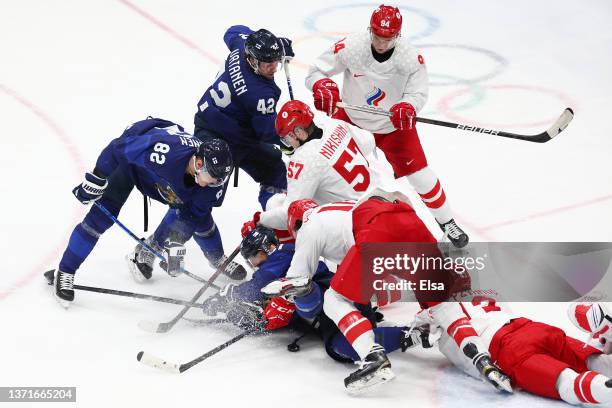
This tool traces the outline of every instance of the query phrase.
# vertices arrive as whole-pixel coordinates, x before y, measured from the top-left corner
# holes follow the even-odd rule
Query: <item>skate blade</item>
[[[506,377],[501,375],[497,372],[492,372],[488,377],[489,381],[500,391],[504,392],[513,393],[513,389],[511,385],[510,379]]]
[[[133,279],[138,283],[143,283],[147,281],[147,279],[141,274],[136,265],[134,261],[130,257],[130,255],[126,255],[125,258],[129,271],[132,276]]]
[[[54,296],[58,303],[66,310],[69,308],[72,302],[61,298],[55,294],[54,295]]]
[[[373,389],[395,378],[394,374],[390,367],[388,367],[377,371],[377,372],[361,380],[354,382],[350,384],[346,387],[349,394],[353,396],[360,395]]]

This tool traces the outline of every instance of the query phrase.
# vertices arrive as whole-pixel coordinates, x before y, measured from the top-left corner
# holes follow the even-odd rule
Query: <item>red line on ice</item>
[[[202,56],[216,64],[220,64],[221,60],[212,55],[201,48],[197,44],[151,14],[127,0],[117,0],[120,2],[171,36],[189,48],[195,51]]]
[[[79,175],[84,171],[85,165],[79,152],[72,140],[62,128],[47,114],[42,110],[20,94],[4,85],[0,83],[0,90],[26,108],[43,122],[59,140],[67,150],[75,165],[74,172]],[[41,262],[32,269],[6,290],[0,293],[0,301],[5,299],[17,290],[23,287],[32,281],[35,277],[39,277],[42,283],[42,274],[44,268],[48,267],[51,262],[53,262],[67,243],[62,240],[55,248],[45,255]],[[76,206],[70,224],[76,223],[82,216],[82,209]],[[67,235],[72,230],[73,226],[71,224],[64,234]]]
[[[479,227],[479,231],[488,231],[506,226],[529,221],[534,219],[541,218],[560,213],[591,205],[607,201],[612,199],[612,195],[608,195],[561,207],[539,212],[522,217],[493,224],[487,226]]]

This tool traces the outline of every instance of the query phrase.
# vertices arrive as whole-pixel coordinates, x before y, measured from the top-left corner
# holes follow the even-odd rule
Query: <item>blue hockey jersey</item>
[[[237,25],[229,28],[224,35],[224,40],[230,52],[222,68],[213,84],[208,88],[200,100],[194,122],[196,127],[211,130],[222,135],[224,139],[231,143],[242,144],[247,144],[253,141],[260,141],[270,143],[279,143],[278,136],[275,131],[274,126],[276,115],[276,107],[281,91],[274,81],[257,74],[253,70],[246,59],[244,48],[246,37],[254,31],[245,26]]]
[[[193,177],[184,174],[190,160],[202,142],[185,132],[181,126],[162,119],[150,118],[136,123],[128,127],[120,137],[115,139],[102,151],[96,163],[96,170],[107,177],[118,168],[127,173],[137,189],[146,195],[171,207],[180,209],[183,218],[195,218],[210,214],[212,207],[220,206],[223,200],[225,191],[224,187],[201,187],[195,183]]]

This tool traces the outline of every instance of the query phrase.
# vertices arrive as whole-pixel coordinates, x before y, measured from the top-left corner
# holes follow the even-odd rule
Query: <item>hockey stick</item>
[[[146,249],[162,261],[167,264],[167,260],[162,254],[157,251],[144,241],[140,239],[126,226],[116,217],[107,209],[101,204],[97,202],[93,203],[108,217],[131,237],[135,240]],[[195,280],[205,284],[209,282],[201,277],[181,268],[180,272]]]
[[[202,355],[190,361],[183,364],[173,363],[142,351],[138,352],[137,356],[137,360],[142,363],[151,367],[156,368],[173,373],[181,373],[219,352],[226,348],[232,344],[253,333],[260,330],[259,328],[252,328],[245,331]]]
[[[187,312],[190,308],[190,306],[185,306],[174,318],[167,322],[157,323],[153,323],[149,321],[142,321],[138,324],[140,328],[146,331],[157,333],[165,333],[172,329],[176,324]],[[220,264],[214,273],[209,279],[207,283],[203,285],[200,289],[194,296],[191,301],[193,303],[197,302],[202,295],[213,283],[218,276],[223,272],[225,268],[236,256],[240,250],[240,244],[234,250],[227,258],[227,259]]]
[[[202,308],[202,304],[170,298],[125,291],[96,287],[79,285],[75,285],[72,287],[76,290],[105,294],[109,294],[117,296],[134,298],[138,299],[149,300],[166,303],[181,305],[191,307]],[[43,273],[49,285],[53,285],[54,277],[54,269]],[[221,287],[211,284],[210,286],[219,290]]]
[[[291,100],[294,100],[294,95],[292,86],[290,73],[289,68],[289,61],[285,60],[283,64],[284,69],[288,88],[289,95]]]
[[[552,125],[549,129],[541,133],[534,135],[523,135],[475,126],[442,121],[438,120],[416,117],[415,120],[419,122],[463,130],[503,137],[527,141],[539,143],[544,143],[549,141],[565,129],[574,117],[574,111],[570,108],[566,108],[560,116]],[[356,111],[391,117],[391,112],[382,109],[366,106],[358,106],[347,104],[342,102],[338,102],[337,106],[341,108],[351,109]]]

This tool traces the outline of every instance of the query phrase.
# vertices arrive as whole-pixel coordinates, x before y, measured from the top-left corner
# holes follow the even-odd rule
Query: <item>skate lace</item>
[[[448,236],[454,238],[458,238],[463,232],[457,225],[453,220],[450,220],[445,226],[445,231]]]
[[[60,273],[59,280],[60,285],[60,289],[74,290],[73,289],[74,274],[63,273]]]
[[[354,363],[359,365],[359,369],[362,369],[374,363],[374,361],[368,361],[365,359],[361,360]],[[385,352],[385,348],[378,344],[375,344],[369,351],[368,355],[369,354],[376,352]]]

